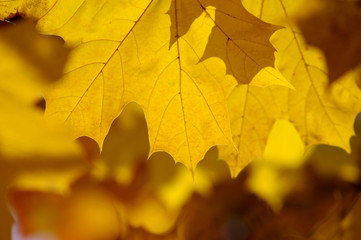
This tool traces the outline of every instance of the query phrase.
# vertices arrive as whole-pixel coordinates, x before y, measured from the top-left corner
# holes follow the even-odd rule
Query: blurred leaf
[[[149,233],[139,228],[137,229],[131,229],[128,233],[128,235],[124,238],[127,240],[176,240],[178,239],[175,233],[173,232],[163,235],[157,235]]]
[[[359,25],[361,21],[361,6],[358,0],[316,0],[304,2],[304,7],[301,13],[299,11],[298,24],[308,44],[310,44],[319,48],[325,53],[328,69],[329,81],[332,83],[346,72],[355,67],[361,63],[361,57],[359,53],[361,52],[361,31]]]
[[[214,240],[219,239],[253,239],[251,238],[253,232],[263,230],[262,226],[264,222],[268,221],[271,212],[267,210],[268,206],[261,200],[257,198],[254,194],[250,193],[244,185],[244,176],[238,178],[221,184],[215,187],[214,191],[209,197],[203,197],[199,195],[194,195],[190,201],[185,207],[180,218],[178,226],[178,236],[180,240],[187,239],[187,240],[200,239]]]
[[[286,120],[277,120],[273,126],[265,148],[264,158],[254,160],[252,165],[250,167],[250,176],[247,181],[250,190],[266,201],[275,211],[279,211],[282,207],[284,198],[292,191],[293,191],[296,185],[303,181],[303,176],[299,168],[301,168],[304,162],[304,145],[295,129],[293,125]]]
[[[360,197],[354,204],[352,208],[345,218],[342,221],[339,225],[339,226],[342,230],[342,240],[354,240],[356,239],[360,236],[361,232],[361,227],[359,219],[361,208],[361,202]]]
[[[353,155],[348,154],[342,149],[335,147],[324,145],[318,145],[309,152],[308,156],[309,160],[317,173],[324,177],[337,177],[345,181],[357,183],[359,179],[360,175],[360,171],[358,163],[352,156]]]
[[[1,32],[0,37],[4,42],[17,51],[17,52],[28,64],[33,66],[46,80],[51,81],[56,80],[62,76],[64,66],[70,51],[70,49],[64,46],[64,42],[62,38],[57,36],[50,36],[40,35],[35,29],[35,23],[28,19],[22,19],[13,24],[6,24],[0,21],[0,30]],[[8,65],[12,63],[7,63]]]
[[[95,182],[81,180],[72,185],[70,194],[63,196],[47,192],[31,191],[32,192],[14,189],[10,192],[9,197],[11,206],[16,215],[19,219],[18,223],[23,234],[31,234],[39,232],[46,233],[56,236],[60,240],[68,240],[115,239],[120,235],[125,235],[125,223],[114,200],[109,192],[108,192]]]
[[[0,154],[0,192],[1,196],[0,209],[0,239],[10,239],[12,219],[6,205],[5,197],[8,186],[17,178],[17,184],[25,188],[41,188],[54,192],[66,192],[70,182],[85,168],[82,151],[77,144],[73,143],[65,129],[55,128],[51,123],[44,120],[42,112],[34,107],[40,96],[41,91],[45,86],[45,81],[40,73],[48,67],[29,63],[28,59],[34,56],[42,56],[36,54],[40,47],[32,49],[36,44],[43,45],[41,38],[34,30],[34,26],[26,22],[18,25],[9,25],[0,32]],[[68,51],[51,41],[47,47],[59,51]],[[22,48],[23,40],[31,43],[26,51]],[[73,173],[66,172],[71,168]],[[21,181],[17,176],[23,177]],[[58,66],[60,71],[62,67]]]
[[[268,160],[274,164],[289,168],[296,168],[302,166],[302,160],[305,148],[304,144],[301,139],[293,124],[286,120],[277,120],[274,124],[269,135],[267,143],[265,149],[264,154],[264,158]]]
[[[300,170],[299,181],[293,181],[293,185],[285,195],[283,201],[283,206],[275,212],[263,201],[250,191],[245,184],[247,179],[247,168],[238,177],[215,187],[213,193],[208,196],[193,195],[192,199],[187,204],[182,212],[178,227],[178,233],[179,239],[238,239],[256,240],[267,239],[309,239],[316,234],[322,224],[327,221],[331,222],[335,219],[343,219],[350,210],[358,196],[358,190],[351,184],[336,178],[326,179],[317,175],[308,165]],[[283,181],[292,181],[292,179],[285,177]],[[336,229],[328,229],[329,234]]]
[[[140,106],[135,103],[129,103],[124,109],[122,113],[113,123],[108,135],[107,134],[101,156],[106,167],[107,175],[115,178],[120,183],[127,184],[132,180],[134,176],[130,175],[138,164],[146,160],[149,153],[149,146],[147,126],[144,115]]]

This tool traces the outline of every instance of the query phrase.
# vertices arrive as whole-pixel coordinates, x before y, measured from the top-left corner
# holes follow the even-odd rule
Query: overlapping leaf
[[[183,36],[188,30],[194,19],[200,15],[203,11],[213,20],[215,24],[209,37],[209,41],[202,57],[201,60],[216,56],[222,59],[226,65],[227,69],[227,74],[233,75],[239,83],[249,83],[252,79],[262,68],[274,65],[274,47],[269,43],[269,38],[278,27],[263,22],[259,19],[249,14],[243,6],[240,1],[235,1],[229,0],[221,2],[213,0],[199,0],[195,1],[191,0],[184,1],[172,1],[170,13],[172,24],[171,44],[176,41],[176,36]],[[180,11],[179,20],[175,20],[176,11]],[[182,23],[178,25],[177,21]],[[273,75],[270,71],[268,74]]]
[[[302,37],[291,23],[288,14],[299,3],[295,1],[269,0],[260,2],[244,0],[245,6],[252,10],[255,15],[259,16],[266,21],[285,26],[286,28],[278,31],[271,40],[278,52],[276,59],[277,66],[281,72],[291,83],[296,90],[282,88],[274,86],[264,89],[252,87],[237,87],[228,99],[232,124],[233,141],[239,146],[239,155],[233,151],[222,148],[222,158],[228,162],[235,176],[251,160],[262,155],[269,131],[274,122],[278,118],[285,118],[294,124],[306,146],[317,143],[323,143],[341,147],[348,151],[350,148],[348,142],[353,132],[352,126],[355,115],[361,110],[360,93],[354,81],[355,77],[353,72],[351,72],[327,91],[327,73],[325,69],[325,62],[320,53],[313,49],[307,48],[303,42]],[[241,103],[242,109],[238,107]]]
[[[72,54],[61,83],[46,94],[48,117],[71,125],[74,130],[74,137],[85,135],[94,138],[101,146],[112,122],[119,114],[124,105],[130,101],[137,101],[145,110],[149,131],[151,153],[158,151],[167,151],[177,160],[193,169],[209,148],[216,144],[232,144],[227,111],[225,104],[227,94],[230,87],[235,84],[234,77],[240,82],[248,83],[261,68],[272,65],[274,50],[268,39],[277,27],[264,23],[247,12],[239,2],[229,0],[221,4],[216,1],[160,0],[125,1],[57,1],[38,21],[38,28],[47,34],[54,34],[63,37],[68,45],[76,47]],[[26,7],[20,7],[20,11],[27,12]]]

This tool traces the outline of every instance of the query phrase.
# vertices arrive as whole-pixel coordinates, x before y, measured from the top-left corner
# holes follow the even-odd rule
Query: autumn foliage
[[[13,0],[0,3],[0,239],[87,240],[199,240],[259,240],[263,239],[356,240],[361,236],[361,203],[360,199],[361,135],[361,84],[361,5],[359,0],[79,0]]]

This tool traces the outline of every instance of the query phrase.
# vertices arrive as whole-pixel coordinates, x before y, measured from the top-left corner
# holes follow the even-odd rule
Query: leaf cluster
[[[360,127],[356,114],[361,111],[360,70],[361,32],[358,27],[361,17],[359,1],[353,0],[312,1],[264,0],[102,0],[96,1],[17,0],[0,2],[0,155],[0,194],[4,197],[0,210],[0,230],[2,239],[10,239],[12,220],[8,206],[15,220],[13,238],[24,239],[35,234],[45,234],[60,240],[145,239],[357,239],[360,183]]]

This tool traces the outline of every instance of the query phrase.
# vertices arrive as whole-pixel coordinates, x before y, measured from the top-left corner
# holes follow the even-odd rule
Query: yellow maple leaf
[[[194,1],[186,0],[96,1],[75,0],[77,1],[59,1],[53,4],[47,3],[48,11],[37,21],[37,26],[43,33],[61,36],[69,46],[76,47],[71,55],[61,82],[46,93],[47,108],[46,115],[50,118],[70,125],[73,129],[74,138],[85,135],[95,139],[101,147],[112,122],[120,113],[125,104],[131,101],[136,101],[144,108],[149,130],[149,136],[151,149],[150,154],[157,151],[167,151],[174,157],[175,161],[184,163],[188,168],[193,169],[209,148],[217,144],[232,145],[232,141],[226,104],[226,97],[230,88],[238,82],[249,82],[261,68],[272,65],[274,58],[273,54],[274,50],[268,40],[270,36],[278,27],[265,23],[248,13],[239,2],[229,0],[220,4],[216,1]],[[20,14],[27,15],[27,4],[23,5],[19,8]]]
[[[295,9],[299,2],[279,0],[251,1],[243,0],[244,4],[254,14],[271,23],[285,26],[286,28],[280,30],[270,39],[278,52],[276,56],[276,65],[280,71],[290,82],[294,86],[295,90],[272,86],[265,88],[261,88],[253,86],[239,86],[233,91],[228,100],[232,129],[233,139],[238,148],[239,154],[232,150],[221,147],[221,158],[226,160],[230,166],[233,176],[237,175],[241,169],[256,157],[262,156],[269,132],[276,119],[281,118],[287,119],[294,124],[306,146],[319,143],[323,143],[341,147],[348,151],[351,150],[348,142],[353,133],[353,121],[355,116],[361,109],[361,103],[359,98],[360,92],[354,81],[356,73],[351,72],[345,76],[330,89],[327,89],[327,72],[325,68],[325,61],[319,51],[305,46],[302,36],[290,21],[288,13]]]
[[[195,1],[191,0],[173,1],[169,13],[172,21],[171,34],[171,43],[176,42],[176,36],[181,36],[185,35],[195,18],[202,14],[203,10],[214,22],[214,26],[210,35],[208,43],[200,61],[216,56],[220,58],[225,62],[227,69],[227,74],[233,75],[239,83],[249,83],[256,74],[263,68],[274,65],[274,47],[269,43],[269,38],[279,27],[264,22],[248,13],[240,1],[231,1],[199,0]],[[270,76],[273,73],[269,72]]]

